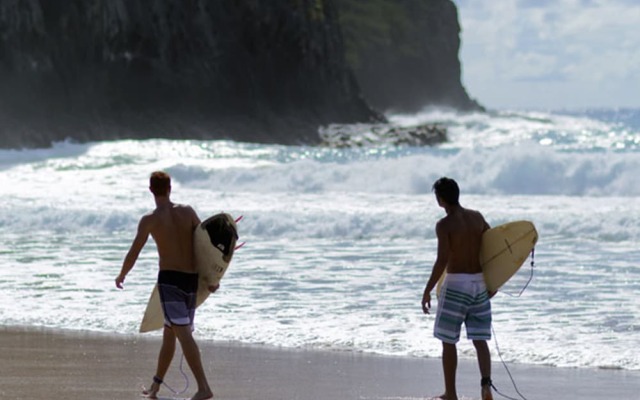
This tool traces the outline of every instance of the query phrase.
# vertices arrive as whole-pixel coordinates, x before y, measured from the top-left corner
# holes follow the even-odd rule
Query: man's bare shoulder
[[[447,215],[439,220],[436,224],[436,231],[439,232],[444,232],[449,231],[453,222],[451,218],[451,216]]]
[[[194,209],[190,205],[184,204],[175,204],[174,207],[181,219],[185,220],[189,220],[194,227],[198,225],[201,222],[197,214]]]
[[[186,204],[173,203],[173,208],[179,210],[188,212],[192,212],[194,211],[192,207],[190,205]]]
[[[483,230],[485,230],[489,229],[489,226],[485,219],[483,215],[480,211],[469,209],[465,209],[465,213],[476,223],[483,226]]]
[[[155,223],[158,217],[157,216],[155,210],[152,210],[145,214],[140,218],[139,224],[139,228],[146,230],[150,230],[151,228]]]
[[[468,215],[472,215],[473,217],[480,218],[484,219],[484,217],[481,212],[476,210],[470,209],[465,209],[465,211]]]
[[[195,215],[197,215],[193,207],[187,204],[175,204],[174,206],[181,214],[190,216]]]
[[[151,210],[144,214],[140,219],[141,223],[143,221],[148,221],[153,219],[156,218],[158,211],[157,209],[153,209],[155,210]]]

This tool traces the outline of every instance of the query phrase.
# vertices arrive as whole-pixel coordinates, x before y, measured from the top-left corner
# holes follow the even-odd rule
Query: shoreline
[[[293,349],[237,343],[197,340],[202,354],[204,367],[217,399],[304,400],[335,399],[423,399],[441,394],[444,389],[440,358],[417,358],[378,355],[358,352],[306,349]],[[73,400],[97,396],[108,399],[139,398],[141,386],[150,384],[153,375],[161,338],[134,334],[123,334],[30,327],[0,326],[0,398],[14,399],[43,398]],[[507,364],[520,392],[526,399],[551,398],[563,400],[612,398],[633,399],[640,390],[640,371],[568,368],[515,364]],[[480,377],[475,361],[460,359],[458,367],[458,392],[465,400],[478,399]],[[506,371],[493,353],[492,379],[499,391],[511,397],[519,398]],[[179,370],[181,353],[179,346],[165,381],[176,390],[184,389],[185,381]],[[190,397],[195,391],[195,383],[186,363],[183,368],[189,378],[189,391],[177,397]],[[163,388],[159,395],[174,398],[167,389]]]

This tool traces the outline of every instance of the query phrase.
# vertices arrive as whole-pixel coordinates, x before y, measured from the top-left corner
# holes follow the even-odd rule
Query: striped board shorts
[[[165,319],[165,325],[169,327],[174,326],[190,326],[193,330],[193,325],[195,314],[197,290],[198,286],[198,275],[194,273],[187,273],[178,271],[162,270],[158,276],[158,288]]]
[[[478,274],[447,274],[443,283],[438,301],[438,305],[434,328],[434,336],[443,342],[453,344],[459,342],[462,324],[465,324],[468,340],[491,340],[491,305],[482,273]]]

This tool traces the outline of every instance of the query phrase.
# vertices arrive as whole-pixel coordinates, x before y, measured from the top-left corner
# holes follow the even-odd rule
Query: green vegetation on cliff
[[[366,99],[375,107],[385,110],[392,109],[404,111],[414,111],[426,105],[441,105],[464,109],[470,109],[479,107],[468,96],[460,81],[460,65],[458,54],[460,45],[457,9],[451,0],[336,0],[339,8],[341,28],[344,36],[347,60],[354,71]]]

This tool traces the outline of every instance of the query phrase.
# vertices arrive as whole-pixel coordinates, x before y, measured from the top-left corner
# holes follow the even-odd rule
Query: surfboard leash
[[[528,400],[525,396],[521,394],[514,379],[503,358],[500,350],[496,334],[492,323],[491,328],[492,332],[496,349],[501,362],[507,373],[517,394],[519,395],[522,400]],[[504,394],[499,391],[491,381],[490,383],[491,388],[499,395],[509,400],[519,400],[521,399],[514,398]]]
[[[153,381],[159,385],[163,385],[171,392],[175,395],[180,395],[186,392],[189,388],[190,384],[189,379],[185,372],[183,368],[184,354],[182,354],[179,366],[179,370],[183,377],[185,381],[185,387],[182,391],[177,391],[157,376],[154,376]]]
[[[493,324],[492,323],[491,328],[492,332],[496,349],[501,362],[509,377],[516,392],[522,400],[527,400],[527,398],[520,392],[514,379],[502,356]],[[520,297],[524,292],[532,281],[534,272],[535,264],[535,246],[531,252],[531,263],[530,261],[531,270],[530,275],[528,280],[524,286],[517,295],[513,295],[505,292],[502,292],[512,297]],[[509,400],[521,400],[506,395],[502,393],[491,383],[490,384],[493,390],[494,389],[497,394]]]
[[[521,297],[524,292],[528,287],[532,280],[534,275],[535,263],[535,248],[536,247],[532,248],[530,258],[531,256],[530,267],[530,275],[527,281],[523,287],[517,294],[513,294],[506,292],[503,291],[502,293],[511,297],[513,297],[517,298]]]

